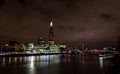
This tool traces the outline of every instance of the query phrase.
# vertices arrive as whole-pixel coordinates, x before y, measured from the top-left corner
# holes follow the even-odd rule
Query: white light
[[[5,44],[5,46],[9,46],[9,44]]]
[[[35,57],[33,55],[30,60],[30,67],[33,68],[34,68],[34,63]]]
[[[51,28],[53,25],[52,20],[50,23]]]
[[[102,69],[103,67],[104,64],[103,63],[103,57],[99,57],[99,64]]]

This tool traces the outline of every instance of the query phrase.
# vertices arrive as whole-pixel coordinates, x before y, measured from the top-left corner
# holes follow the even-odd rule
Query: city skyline
[[[35,0],[10,0],[12,1],[6,0],[1,0],[0,3],[0,40],[1,44],[2,42],[11,40],[15,40],[23,42],[34,42],[40,37],[44,38],[47,40],[48,39],[49,27],[49,22],[52,21],[53,21],[54,25],[54,29],[55,41],[59,43],[77,44],[84,43],[114,43],[118,42],[118,38],[120,35],[120,16],[119,12],[120,12],[119,6],[120,8],[119,1],[117,0],[113,0],[115,1],[109,0],[105,0],[107,1],[101,0],[102,1],[96,0],[69,0],[39,0],[41,1]]]

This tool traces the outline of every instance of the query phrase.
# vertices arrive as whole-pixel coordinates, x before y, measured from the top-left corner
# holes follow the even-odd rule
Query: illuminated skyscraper
[[[59,51],[59,45],[55,44],[54,37],[53,24],[51,20],[50,24],[49,35],[48,48],[50,52],[52,52],[55,51],[53,52]]]
[[[54,37],[53,24],[51,20],[50,24],[49,37],[49,41],[50,43],[54,43]]]

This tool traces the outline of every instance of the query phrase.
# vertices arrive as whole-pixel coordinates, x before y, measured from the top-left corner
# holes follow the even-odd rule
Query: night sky
[[[48,40],[49,26],[50,21],[53,21],[54,27],[55,37],[55,41],[59,43],[79,44],[80,43],[99,43],[112,42],[116,42],[118,41],[118,37],[120,34],[120,0],[0,0],[0,42],[12,40],[15,40],[23,42],[35,42],[37,41],[39,37],[43,37],[44,39]]]

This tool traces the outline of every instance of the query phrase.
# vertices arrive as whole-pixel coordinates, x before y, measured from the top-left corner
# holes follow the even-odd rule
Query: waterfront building
[[[60,48],[66,48],[66,45],[62,45],[58,44],[55,43],[55,37],[53,28],[53,24],[54,23],[50,22],[50,29],[49,30],[48,41],[43,39],[43,38],[40,37],[38,40],[36,45],[34,45],[34,50],[33,51],[37,52],[38,54],[38,52],[42,53],[47,52],[52,52],[50,53],[55,52],[60,52]],[[26,50],[26,49],[25,48],[25,50]]]
[[[33,51],[34,49],[34,43],[25,43],[23,46],[25,51]]]
[[[23,44],[17,41],[9,41],[8,44],[5,44],[5,49],[3,47],[3,50],[5,50],[8,52],[19,52],[24,51]]]

